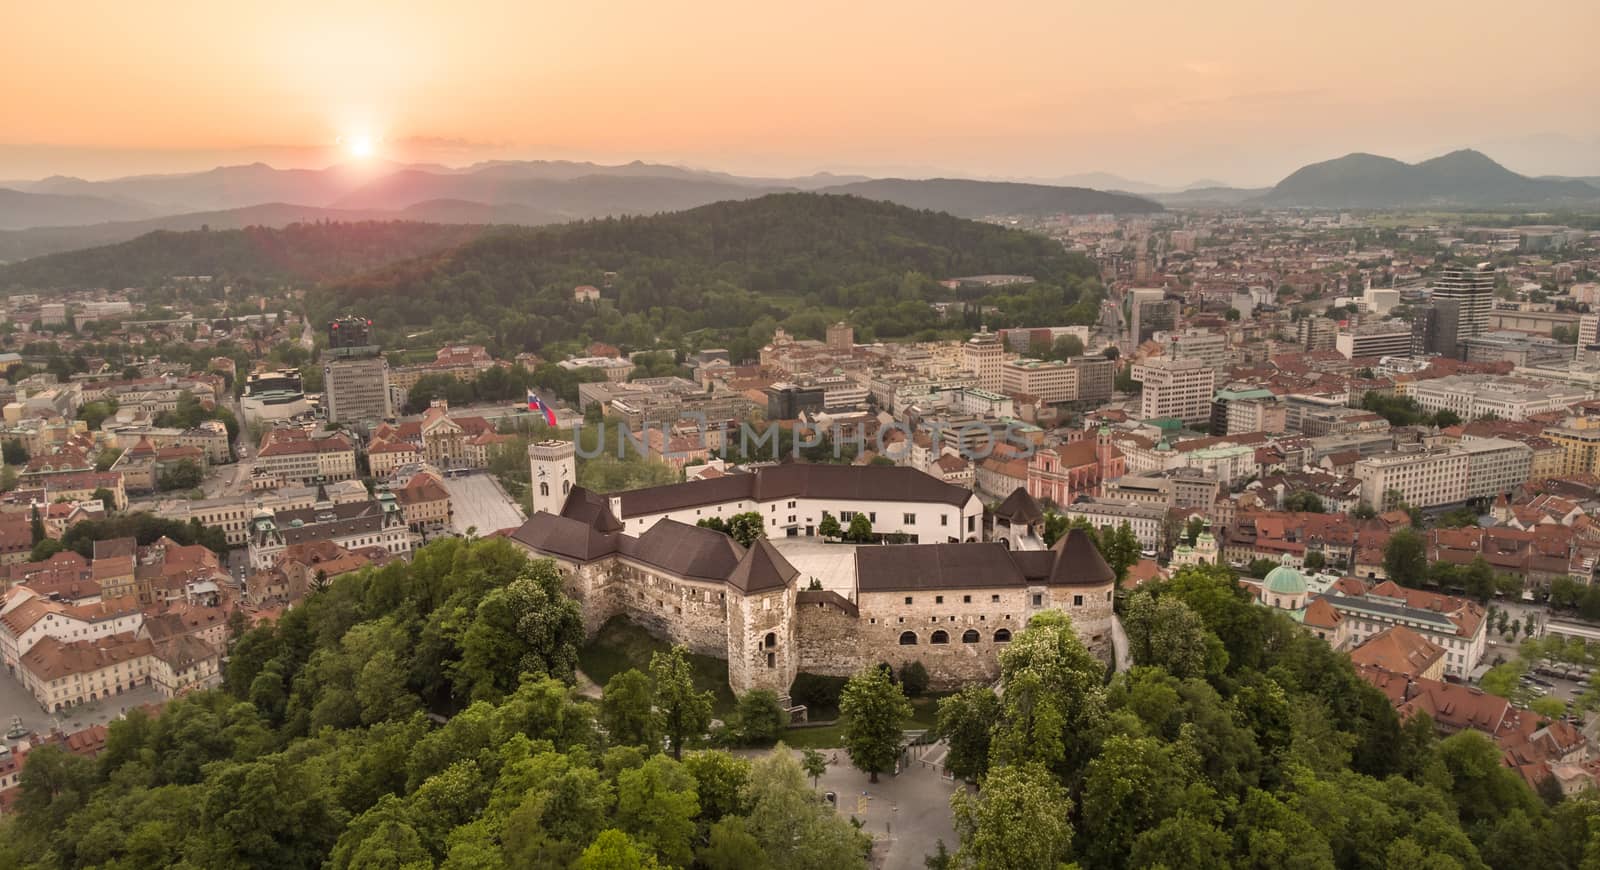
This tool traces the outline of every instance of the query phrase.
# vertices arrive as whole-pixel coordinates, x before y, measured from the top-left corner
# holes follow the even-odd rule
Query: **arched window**
[[[967,629],[962,636],[962,642],[970,644],[973,643],[978,643],[980,640],[980,635],[978,631],[974,629]]]
[[[563,481],[562,487],[564,496],[570,492],[571,485],[571,481]]]
[[[899,645],[916,645],[918,641],[917,635],[911,631],[906,631],[901,634],[899,640]]]
[[[932,633],[930,640],[930,644],[949,644],[949,637],[947,632],[943,630],[939,630]]]
[[[547,482],[540,482],[540,495],[546,497],[550,495],[549,486]]]
[[[776,647],[776,634],[769,632],[764,639],[764,646],[769,649]]]
[[[996,631],[994,635],[994,641],[997,643],[1005,643],[1011,641],[1011,633],[1009,629],[1001,628]]]

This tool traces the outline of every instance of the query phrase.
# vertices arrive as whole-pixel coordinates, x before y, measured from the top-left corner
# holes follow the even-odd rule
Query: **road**
[[[1131,658],[1128,640],[1119,618],[1113,613],[1112,620],[1112,635],[1115,670],[1119,672],[1126,672],[1131,666]]]

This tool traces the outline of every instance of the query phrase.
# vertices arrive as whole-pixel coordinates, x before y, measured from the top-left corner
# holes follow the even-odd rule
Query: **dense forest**
[[[44,747],[29,755],[16,814],[0,824],[0,867],[602,868],[830,868],[865,866],[865,837],[823,803],[796,759],[786,752],[748,760],[701,746],[712,699],[694,685],[682,652],[656,653],[649,667],[612,676],[598,702],[573,691],[581,622],[551,563],[528,560],[506,540],[447,540],[422,548],[414,561],[340,577],[273,624],[246,631],[231,647],[224,687],[173,702],[156,718],[137,713],[112,725],[105,751],[94,761]],[[1281,615],[1251,603],[1225,568],[1199,567],[1128,597],[1125,619],[1136,668],[1109,678],[1061,614],[1037,615],[1002,654],[1000,692],[978,685],[943,700],[937,718],[954,772],[982,787],[958,792],[951,803],[961,842],[929,862],[936,867],[1384,868],[1591,867],[1600,861],[1600,802],[1539,796],[1503,765],[1494,744],[1472,731],[1438,740],[1425,716],[1401,723],[1382,695],[1355,676],[1349,660]],[[870,668],[844,688],[845,748],[862,765],[871,711],[905,704],[881,672]]]
[[[343,223],[298,223],[280,228],[254,227],[226,230],[156,231],[126,242],[34,258],[0,268],[0,287],[30,290],[141,287],[156,285],[174,276],[213,275],[221,283],[238,283],[247,286],[273,286],[286,282],[320,283],[455,246],[482,235],[486,227],[397,221]]]
[[[979,305],[997,309],[982,316],[991,326],[1049,323],[1088,323],[1098,317],[1101,294],[1092,263],[1049,239],[959,218],[853,197],[785,193],[650,217],[606,219],[542,228],[502,229],[457,248],[337,282],[311,305],[316,318],[346,310],[372,311],[388,345],[417,328],[432,327],[431,340],[475,340],[501,352],[557,347],[572,351],[595,339],[633,350],[723,345],[746,358],[780,325],[803,337],[821,338],[827,323],[848,316],[860,340],[950,334],[977,327]],[[1038,282],[961,296],[938,283],[938,279],[985,273],[1024,274]],[[575,303],[571,290],[585,284],[602,288],[599,303]],[[945,319],[929,302],[963,302],[964,313]]]

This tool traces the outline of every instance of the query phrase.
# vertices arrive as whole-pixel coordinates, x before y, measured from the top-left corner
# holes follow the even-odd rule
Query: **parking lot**
[[[520,506],[505,493],[493,476],[486,473],[474,473],[465,475],[445,478],[444,485],[451,497],[452,519],[452,530],[463,535],[470,528],[475,528],[478,535],[485,535],[498,530],[520,526],[525,519]]]

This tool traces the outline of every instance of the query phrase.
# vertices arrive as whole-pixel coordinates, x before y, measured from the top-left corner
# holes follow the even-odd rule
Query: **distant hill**
[[[28,192],[0,187],[0,231],[49,224],[73,224],[132,219],[150,215],[152,210],[135,203],[121,202],[97,196]]]
[[[1476,150],[1461,150],[1413,165],[1377,155],[1359,153],[1303,167],[1279,182],[1260,200],[1267,205],[1336,208],[1381,208],[1439,206],[1492,207],[1509,206],[1541,206],[1600,201],[1600,191],[1581,181],[1536,179],[1514,173]]]
[[[489,227],[396,221],[295,224],[280,228],[256,226],[240,229],[178,232],[159,230],[119,244],[55,254],[0,267],[0,289],[25,288],[32,290],[141,286],[172,276],[198,274],[312,282],[327,281],[455,246],[485,234]]]
[[[702,177],[631,175],[588,175],[570,179],[508,178],[494,172],[465,175],[444,175],[408,170],[382,177],[335,200],[331,205],[340,209],[397,210],[432,200],[447,199],[494,205],[512,205],[535,209],[569,220],[628,214],[646,214],[687,209],[717,201],[758,196],[775,190]]]
[[[845,194],[892,202],[912,208],[940,211],[962,217],[977,218],[999,215],[1032,215],[1160,212],[1164,207],[1150,199],[1083,188],[957,179],[910,180],[904,179],[879,179],[823,188],[822,193]]]
[[[1258,199],[1268,192],[1270,188],[1237,188],[1225,186],[1208,186],[1193,188],[1178,192],[1151,194],[1149,197],[1169,207],[1213,207],[1236,206]]]
[[[563,217],[521,205],[490,205],[452,200],[435,200],[416,204],[397,211],[331,209],[280,203],[272,203],[227,210],[198,212],[132,221],[119,221],[78,226],[50,226],[0,232],[0,262],[15,262],[33,257],[125,242],[156,231],[225,230],[256,226],[274,228],[297,223],[324,221],[354,222],[403,220],[455,224],[511,224],[534,225],[559,222]]]

